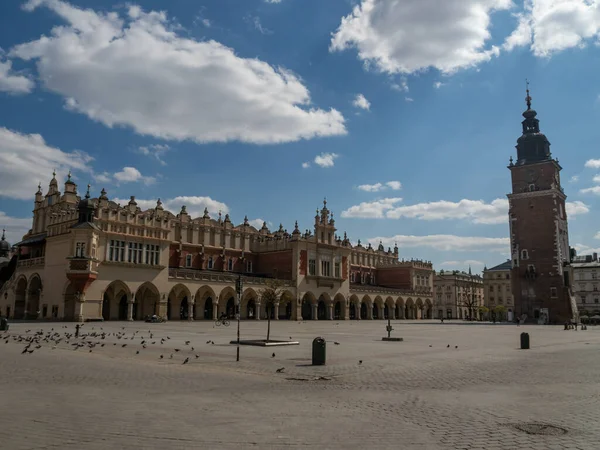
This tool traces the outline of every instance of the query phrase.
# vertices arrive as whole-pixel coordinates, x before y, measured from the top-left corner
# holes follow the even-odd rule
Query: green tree
[[[505,314],[507,310],[506,309],[503,305],[498,305],[494,308],[493,312],[494,311],[499,319],[500,320],[504,320],[504,314]]]
[[[488,308],[485,306],[480,306],[478,309],[480,316],[483,320],[483,317],[489,313],[489,308]]]
[[[291,299],[288,292],[283,290],[284,283],[280,280],[276,279],[268,279],[265,284],[265,287],[260,292],[261,303],[265,305],[267,313],[267,332],[266,341],[270,342],[271,316],[272,316],[275,304],[282,300],[286,300]]]

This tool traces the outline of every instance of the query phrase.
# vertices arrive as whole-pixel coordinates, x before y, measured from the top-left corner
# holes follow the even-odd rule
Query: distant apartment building
[[[594,253],[593,255],[575,256],[572,261],[571,267],[573,283],[573,289],[580,317],[597,315],[600,314],[600,263],[598,260],[598,254]]]
[[[488,310],[487,315],[490,320],[494,317],[498,320],[505,320],[512,321],[514,317],[514,302],[512,294],[511,280],[512,263],[510,259],[503,263],[488,269],[484,267],[483,275],[485,306]]]
[[[476,320],[480,318],[480,308],[484,303],[484,297],[483,280],[480,275],[473,275],[470,269],[468,273],[463,271],[446,271],[442,270],[436,273],[434,279],[434,307],[436,311],[436,317],[440,319],[469,319],[471,318]]]

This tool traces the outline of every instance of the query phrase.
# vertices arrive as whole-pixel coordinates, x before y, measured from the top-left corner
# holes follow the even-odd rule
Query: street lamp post
[[[237,300],[236,310],[237,326],[237,343],[236,358],[236,362],[239,362],[240,358],[240,327],[241,305],[241,295],[243,287],[242,282],[242,276],[240,273],[236,282]]]

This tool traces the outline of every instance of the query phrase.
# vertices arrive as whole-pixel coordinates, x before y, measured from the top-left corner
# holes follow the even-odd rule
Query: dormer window
[[[207,266],[208,269],[213,269],[213,258],[211,255],[208,259]]]

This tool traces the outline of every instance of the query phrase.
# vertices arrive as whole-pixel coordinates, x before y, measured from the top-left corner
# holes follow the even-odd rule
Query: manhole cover
[[[520,423],[516,424],[512,424],[511,427],[531,435],[536,435],[557,436],[566,434],[567,430],[563,428],[556,426],[547,424],[537,423]]]

